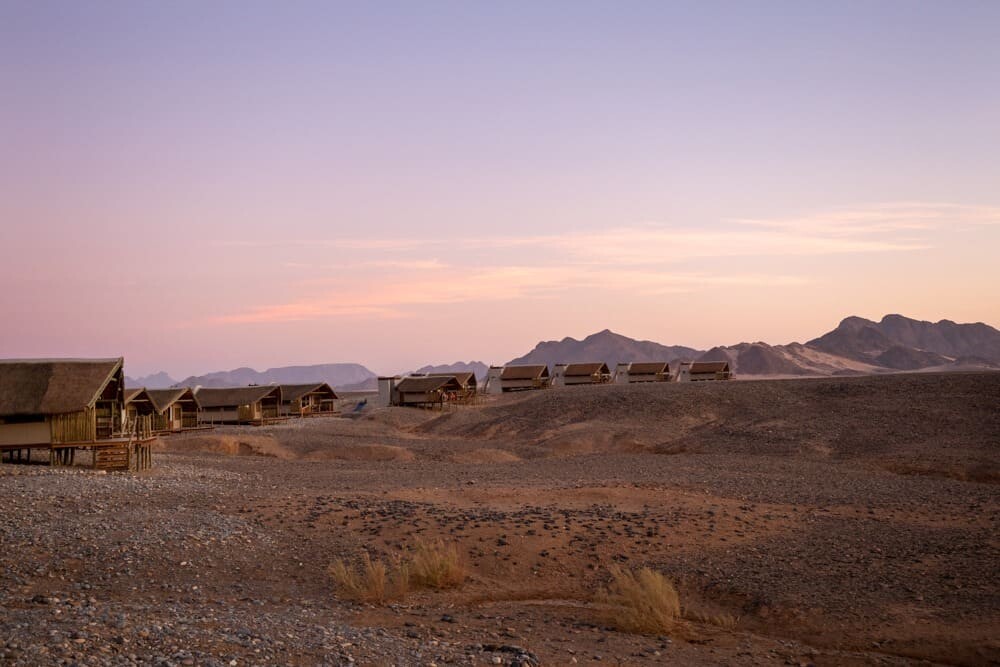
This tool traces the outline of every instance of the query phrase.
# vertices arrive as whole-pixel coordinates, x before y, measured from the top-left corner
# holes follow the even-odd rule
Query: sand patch
[[[636,453],[650,450],[650,446],[638,438],[630,431],[597,422],[584,422],[564,427],[548,433],[539,445],[551,457],[569,457],[604,452]]]
[[[448,458],[455,463],[468,464],[512,463],[521,461],[522,459],[514,453],[505,450],[485,448],[455,454]]]
[[[163,451],[188,454],[195,453],[214,453],[244,456],[265,456],[289,460],[297,457],[270,435],[212,434],[179,437],[175,436],[160,439],[158,449]]]
[[[306,460],[315,461],[337,460],[371,462],[369,461],[392,461],[403,462],[415,460],[416,456],[413,452],[405,448],[397,446],[375,444],[341,445],[326,446],[309,452],[302,457]]]

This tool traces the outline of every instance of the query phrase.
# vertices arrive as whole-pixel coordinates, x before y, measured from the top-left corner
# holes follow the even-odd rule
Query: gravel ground
[[[440,413],[400,409],[376,411],[361,420],[315,419],[256,429],[235,428],[166,439],[152,471],[140,474],[108,474],[35,465],[0,465],[0,495],[6,515],[0,526],[0,663],[108,665],[435,664],[913,664],[994,664],[1000,660],[1000,608],[997,471],[1000,442],[1000,373],[693,385],[577,388],[499,397],[477,407]],[[335,558],[402,554],[418,541],[441,537],[458,544],[470,576],[456,591],[415,594],[381,607],[340,600],[326,569]],[[613,564],[656,567],[678,582],[690,629],[671,638],[615,632],[592,599]]]

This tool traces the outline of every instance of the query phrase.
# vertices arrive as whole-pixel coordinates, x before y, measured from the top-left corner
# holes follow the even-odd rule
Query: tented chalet
[[[440,376],[412,376],[404,377],[395,384],[396,400],[399,406],[443,406],[444,402],[458,396],[463,391],[463,387],[454,375],[442,375]]]
[[[296,416],[300,417],[336,414],[336,402],[338,397],[331,386],[326,383],[314,383],[310,384],[287,384],[279,385],[281,393],[281,408],[280,413],[284,416]]]
[[[728,361],[699,361],[682,364],[678,377],[678,381],[718,381],[731,379],[730,365]]]
[[[569,386],[591,384],[603,384],[611,381],[611,372],[607,365],[602,362],[557,364],[554,370],[553,384]]]
[[[0,451],[6,452],[9,460],[20,460],[26,452],[28,460],[32,449],[48,449],[51,464],[72,464],[77,449],[93,450],[93,467],[113,470],[149,467],[151,463],[149,444],[153,439],[148,418],[127,419],[124,412],[125,392],[122,358],[110,359],[74,359],[0,360]]]
[[[474,372],[457,372],[455,373],[430,373],[426,375],[429,377],[452,377],[461,385],[461,390],[458,394],[458,398],[466,401],[472,399],[476,396],[478,389],[478,382]]]
[[[668,362],[632,362],[627,364],[619,364],[616,370],[614,382],[618,384],[644,383],[651,382],[668,382],[672,379]]]
[[[488,373],[486,391],[492,394],[504,392],[538,389],[548,388],[551,384],[551,377],[547,365],[540,364],[538,365],[515,365],[500,367],[490,367]]]
[[[186,429],[198,428],[198,412],[200,405],[192,389],[188,388],[160,389],[126,389],[126,414],[130,416],[145,415],[150,417],[153,431],[159,433],[177,432]]]
[[[230,388],[200,388],[194,393],[201,407],[198,414],[199,424],[251,424],[260,425],[279,420],[282,396],[280,386],[276,385],[262,385]]]

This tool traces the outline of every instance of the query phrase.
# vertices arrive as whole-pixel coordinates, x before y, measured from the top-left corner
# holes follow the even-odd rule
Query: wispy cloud
[[[783,218],[729,218],[709,230],[674,223],[652,222],[597,231],[557,234],[471,236],[445,239],[425,238],[314,238],[218,241],[218,247],[314,247],[386,254],[438,254],[442,251],[524,249],[563,250],[584,258],[595,259],[603,255],[627,261],[630,256],[645,257],[654,251],[659,258],[785,255],[793,256],[825,254],[907,251],[928,248],[928,243],[921,233],[937,229],[1000,224],[1000,207],[978,206],[943,203],[893,202]],[[406,268],[402,264],[413,261],[413,268],[432,268],[437,259],[380,258],[359,263],[370,266]]]
[[[277,322],[334,318],[393,318],[405,316],[418,306],[458,303],[550,298],[581,290],[651,296],[736,287],[787,287],[809,283],[807,276],[783,274],[774,258],[910,252],[933,247],[933,231],[948,227],[1000,225],[1000,208],[913,202],[899,202],[778,219],[735,218],[705,229],[661,222],[563,234],[475,236],[453,239],[302,239],[277,242],[293,248],[311,246],[350,250],[350,261],[320,264],[285,262],[283,268],[302,271],[301,281],[311,286],[311,296],[284,303],[255,306],[214,319],[222,323]],[[725,258],[761,258],[759,271],[750,273],[729,271]],[[692,260],[719,259],[696,271],[680,269]],[[362,270],[365,279],[347,279]]]
[[[702,258],[805,256],[838,254],[907,251],[928,248],[924,241],[881,239],[798,233],[787,229],[747,231],[742,229],[734,230],[704,231],[649,225],[574,236],[559,240],[558,244],[574,257],[586,261],[615,264],[660,263]]]
[[[355,283],[350,288],[283,304],[269,305],[215,318],[216,323],[269,323],[352,317],[389,319],[407,316],[413,307],[471,302],[495,302],[522,299],[554,298],[571,290],[593,290],[626,292],[643,296],[652,296],[693,292],[711,287],[770,286],[775,287],[806,284],[806,278],[790,275],[677,273],[623,269],[599,269],[568,265],[561,267],[510,266],[482,269],[466,268],[454,275],[445,271],[434,277],[392,275],[387,279],[368,283],[361,291]]]
[[[830,237],[868,237],[875,235],[903,232],[923,232],[945,228],[965,228],[984,225],[1000,225],[1000,207],[976,206],[946,203],[892,202],[861,208],[852,208],[802,216],[774,219],[760,219],[738,218],[729,221],[737,224],[792,232],[801,235],[806,234]]]

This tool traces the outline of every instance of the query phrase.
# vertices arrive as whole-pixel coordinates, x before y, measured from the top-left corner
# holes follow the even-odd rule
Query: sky
[[[123,356],[133,377],[165,369],[176,378],[221,369],[357,361],[382,374],[464,359],[503,363],[545,340],[584,336],[606,328],[636,338],[697,347],[761,340],[776,344],[819,337],[849,314],[878,319],[888,313],[1000,325],[1000,2],[435,2],[61,2],[6,0],[0,8],[0,357]]]

